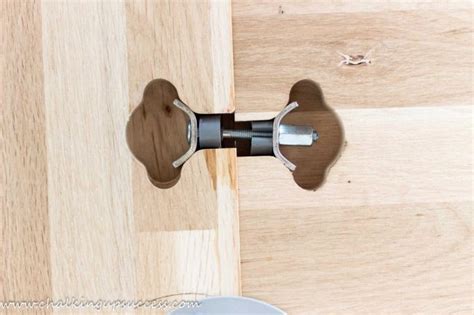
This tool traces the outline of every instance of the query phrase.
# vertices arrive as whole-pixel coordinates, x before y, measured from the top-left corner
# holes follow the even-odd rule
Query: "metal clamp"
[[[172,163],[173,167],[177,168],[184,164],[195,152],[197,148],[197,142],[198,138],[197,131],[198,131],[197,120],[195,113],[185,104],[178,99],[173,100],[173,105],[180,109],[187,115],[189,119],[188,130],[188,141],[190,145],[187,151],[180,157]]]
[[[222,129],[222,117],[226,114],[202,115],[196,118],[196,114],[186,105],[177,99],[172,103],[184,112],[189,118],[188,128],[187,133],[189,148],[181,157],[172,163],[175,168],[179,167],[190,158],[197,149],[206,149],[219,148],[223,147],[223,141],[230,139],[235,140],[234,146],[238,146],[238,141],[250,141],[250,149],[247,155],[273,155],[278,159],[291,171],[295,170],[296,166],[283,155],[279,149],[280,145],[299,146],[311,146],[319,137],[317,132],[310,126],[305,126],[281,124],[282,119],[299,105],[296,101],[287,105],[273,120],[259,121],[251,121],[245,123],[252,129]]]

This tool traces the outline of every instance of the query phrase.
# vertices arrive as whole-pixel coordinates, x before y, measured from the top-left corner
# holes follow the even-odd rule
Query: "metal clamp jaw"
[[[199,124],[195,113],[185,104],[178,99],[174,99],[173,105],[180,109],[188,116],[189,120],[187,127],[187,136],[189,144],[188,150],[181,156],[172,163],[173,167],[177,168],[184,164],[198,148],[203,149],[222,148],[224,139],[235,139],[234,145],[237,145],[237,141],[243,139],[250,141],[250,155],[273,155],[281,161],[290,171],[294,171],[296,166],[283,155],[279,149],[280,145],[299,146],[312,146],[315,141],[319,138],[318,132],[310,126],[304,126],[281,124],[282,119],[290,112],[299,106],[297,102],[293,102],[286,106],[273,120],[257,121],[249,121],[251,129],[221,129],[222,114],[207,115],[199,118]]]

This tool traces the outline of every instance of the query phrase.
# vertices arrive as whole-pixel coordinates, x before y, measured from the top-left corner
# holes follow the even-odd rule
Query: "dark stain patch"
[[[425,216],[423,214],[419,213],[417,213],[416,216],[420,217]]]
[[[348,180],[347,183],[351,183],[351,180]]]
[[[214,150],[204,150],[206,164],[211,180],[213,190],[216,191],[217,181],[217,174],[216,155],[216,151]]]
[[[278,13],[281,15],[283,15],[285,12],[283,9],[282,5],[280,5],[278,9]]]
[[[143,120],[146,120],[147,116],[147,112],[145,108],[145,107],[140,104],[138,108],[140,108],[143,110],[141,111],[142,113]]]
[[[469,33],[471,32],[471,29],[467,27],[461,27],[463,28],[458,28],[442,32],[439,34],[448,34],[453,35]]]
[[[165,111],[168,116],[171,116],[172,114],[172,110],[171,106],[167,105],[164,107],[164,109]]]

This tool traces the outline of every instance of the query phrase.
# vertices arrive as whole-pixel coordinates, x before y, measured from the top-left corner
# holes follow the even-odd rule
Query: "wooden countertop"
[[[472,6],[470,2],[440,2],[312,1],[241,1],[227,2],[182,2],[160,1],[70,3],[5,1],[1,3],[2,42],[1,187],[0,233],[3,246],[0,261],[0,300],[82,297],[90,299],[148,299],[176,293],[246,295],[272,303],[291,314],[328,313],[472,313],[472,99]],[[319,83],[328,104],[334,108],[344,124],[346,147],[323,187],[315,192],[304,191],[295,184],[290,173],[278,160],[268,157],[236,158],[234,150],[199,151],[183,169],[179,185],[170,190],[159,190],[150,183],[142,166],[131,155],[125,142],[125,126],[130,112],[140,101],[146,83],[159,76],[172,81],[187,104],[201,112],[235,112],[243,118],[271,117],[287,103],[289,90],[296,81],[308,78]],[[341,66],[338,52],[351,55],[370,53],[371,65]]]

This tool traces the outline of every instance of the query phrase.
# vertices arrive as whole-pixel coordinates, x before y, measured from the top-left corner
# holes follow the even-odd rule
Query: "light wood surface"
[[[0,240],[1,244],[0,275],[0,300],[4,301],[21,297],[37,299],[52,295],[50,251],[52,247],[50,240],[48,203],[46,129],[44,99],[44,88],[42,60],[41,21],[41,7],[38,2],[30,5],[11,5],[12,3],[1,2],[1,57],[0,92],[1,111],[0,116],[0,158],[2,162],[0,170],[0,196],[1,200],[0,217]]]
[[[265,300],[293,314],[405,314],[420,313],[425,314],[472,313],[473,250],[472,245],[472,110],[473,94],[472,71],[472,11],[470,2],[312,1],[234,1],[233,6],[234,56],[237,111],[242,111],[238,118],[272,117],[287,102],[289,89],[296,81],[308,78],[320,83],[327,104],[336,109],[344,125],[346,145],[341,157],[329,173],[326,183],[314,193],[301,190],[293,183],[291,175],[281,163],[271,158],[238,158],[240,196],[242,294]],[[370,66],[338,66],[341,59],[337,52],[352,55],[364,54],[372,49]]]
[[[237,111],[245,112],[278,111],[288,98],[288,92],[293,84],[299,80],[309,78],[320,84],[329,105],[339,108],[365,108],[452,105],[463,104],[472,97],[472,80],[470,68],[472,64],[472,13],[470,1],[356,1],[269,1],[263,1],[256,5],[251,1],[233,1],[234,51]],[[342,59],[338,52],[349,55],[369,54],[373,66],[345,67],[337,66]]]
[[[122,6],[111,3],[77,3],[43,2],[41,6],[44,100],[46,126],[48,199],[49,234],[50,238],[51,278],[53,298],[76,297],[111,299],[115,297],[134,296],[137,284],[136,256],[132,254],[135,250],[135,234],[131,171],[131,160],[123,134],[129,111],[127,70],[123,65],[126,60],[125,13]]]
[[[0,241],[0,300],[82,297],[93,299],[147,299],[180,292],[230,295],[241,294],[270,302],[291,314],[473,313],[472,178],[472,3],[457,1],[265,1],[237,0],[231,5],[226,1],[147,1],[121,2],[1,1],[0,150]],[[237,120],[271,118],[288,102],[288,94],[295,81],[308,78],[320,84],[327,104],[336,110],[344,126],[346,143],[341,156],[328,175],[326,183],[315,192],[304,191],[295,184],[290,172],[274,157],[237,158],[234,150],[199,151],[183,168],[179,183],[169,190],[160,190],[151,184],[142,165],[133,158],[126,144],[125,127],[131,111],[140,103],[145,85],[154,78],[164,78],[175,84],[181,99],[197,112],[237,112]],[[370,52],[370,66],[338,66],[341,54],[356,55]]]
[[[0,300],[75,297],[89,299],[146,299],[185,292],[208,294],[240,294],[240,282],[236,159],[234,150],[199,152],[183,167],[181,183],[174,189],[162,191],[151,184],[143,167],[132,156],[125,141],[125,127],[131,110],[139,104],[145,85],[156,77],[171,79],[180,91],[180,96],[198,112],[233,111],[233,77],[230,2],[201,2],[197,3],[144,1],[128,2],[35,2],[1,1],[2,30],[1,156],[2,162],[1,205],[0,218],[2,249],[0,268]]]
[[[140,296],[150,297],[171,294],[179,291],[229,295],[240,293],[240,277],[236,167],[235,151],[231,150],[197,152],[183,167],[180,180],[175,186],[167,190],[160,190],[150,184],[143,166],[133,160],[132,177],[135,227],[139,233],[160,233],[159,237],[147,235],[139,246],[137,269],[139,279],[165,279],[163,283],[159,281],[138,281]],[[192,2],[176,1],[134,1],[125,3],[127,33],[129,89],[130,109],[134,108],[141,101],[144,86],[153,79],[159,77],[169,80],[177,89],[181,100],[197,112],[232,112],[234,108],[232,49],[231,8],[229,1],[207,1]],[[160,264],[165,270],[150,278],[151,269],[140,259],[162,255],[159,249],[164,246],[173,251],[175,259],[162,259]],[[142,250],[155,247],[157,252],[153,254]],[[195,257],[190,257],[188,253],[194,253]]]

